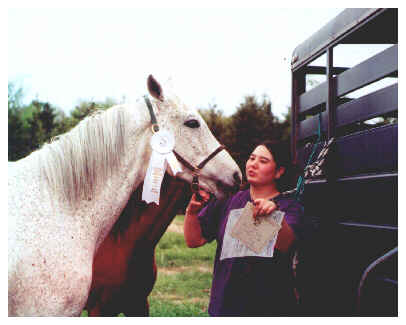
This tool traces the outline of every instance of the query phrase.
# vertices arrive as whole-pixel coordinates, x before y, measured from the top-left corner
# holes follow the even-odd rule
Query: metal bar
[[[299,71],[292,73],[292,87],[291,110],[291,154],[292,162],[296,164],[297,162],[297,138],[299,123],[298,117],[300,108],[299,97],[305,90],[306,83],[305,82],[305,74]]]
[[[297,138],[299,141],[308,138],[308,137],[316,135],[319,121],[319,117],[317,116],[313,116],[309,118],[300,122],[298,130]],[[327,112],[322,112],[322,125],[327,125],[328,121],[328,117]]]
[[[366,224],[351,222],[340,222],[339,225],[341,225],[353,227],[362,227],[376,229],[394,230],[397,231],[399,227],[395,226],[379,225]]]
[[[326,73],[326,67],[322,66],[306,66],[305,69],[305,73],[308,74],[312,74],[325,75]],[[337,75],[349,69],[350,68],[344,67],[333,67],[332,69],[332,73],[335,75]]]
[[[398,84],[394,84],[354,100],[337,107],[337,127],[341,127],[353,123],[367,120],[372,118],[390,113],[398,109]]]
[[[298,107],[297,108],[298,103],[297,98],[298,97],[297,92],[297,82],[296,77],[297,73],[293,72],[292,73],[292,79],[291,84],[292,82],[291,88],[292,86],[291,101],[291,111],[290,109],[291,115],[291,137],[290,142],[291,158],[293,163],[296,164],[297,158],[296,150],[297,126],[296,128],[297,123]]]
[[[339,176],[377,173],[397,171],[398,167],[397,155],[398,155],[397,141],[398,135],[398,124],[390,124],[384,126],[362,131],[338,138],[335,144],[335,151],[336,155],[335,164],[335,171]]]
[[[308,91],[299,96],[299,114],[303,115],[307,113],[313,109],[313,108],[326,102],[326,97],[327,85],[325,82]]]
[[[327,95],[326,110],[328,114],[328,126],[327,130],[328,138],[329,139],[335,136],[336,113],[336,109],[335,104],[336,100],[335,77],[333,77],[333,47],[328,47],[327,52],[326,79],[328,84],[327,91]]]
[[[398,85],[394,84],[359,98],[358,98],[337,106],[336,111],[336,127],[339,128],[354,123],[366,120],[393,112],[398,109]],[[300,122],[297,133],[297,140],[300,141],[316,134],[318,125],[318,116],[313,116]],[[322,120],[324,126],[327,122],[327,112],[322,112]]]
[[[339,179],[335,180],[339,183],[355,181],[371,180],[375,180],[383,178],[398,177],[398,173],[383,173],[379,174],[361,175],[337,178]],[[313,184],[321,184],[326,183],[328,182],[324,179],[321,179],[317,180],[313,180],[309,181],[308,185]]]
[[[394,45],[348,70],[337,76],[337,96],[339,97],[343,96],[360,88],[366,86],[387,76],[390,75],[398,70],[398,46]]]
[[[398,64],[398,46],[394,45],[352,68],[345,71],[335,77],[334,77],[334,69],[332,65],[326,69],[326,76],[330,75],[335,82],[334,83],[336,89],[335,94],[336,98],[343,96],[388,76],[397,76]],[[329,84],[329,79],[311,90],[300,95],[299,102],[300,109],[298,113],[303,115],[310,112],[313,108],[326,102],[326,91],[328,92]],[[328,48],[328,52],[332,52],[332,48]],[[327,62],[329,59],[328,54],[327,56]]]
[[[377,259],[368,266],[365,270],[362,276],[358,287],[357,296],[357,306],[358,312],[361,312],[361,292],[366,279],[370,271],[372,271],[376,266],[385,261],[392,256],[398,252],[398,247],[395,247]]]
[[[348,36],[352,34],[358,30],[362,28],[380,15],[388,9],[379,8],[381,9],[378,9],[366,19],[358,23],[351,28],[349,28],[346,32],[342,34],[337,37],[330,38],[330,41],[317,47],[317,49],[314,49],[312,54],[308,56],[308,57],[304,59],[300,59],[293,64],[292,65],[292,70],[295,71],[309,64],[324,54],[328,46],[329,47],[333,47],[340,43],[343,43]],[[379,45],[383,42],[379,41]]]
[[[391,279],[387,278],[383,278],[382,281],[393,284],[394,285],[398,286],[398,281],[396,280]]]
[[[397,172],[395,173],[386,173],[367,175],[361,175],[349,177],[343,177],[337,180],[343,182],[349,181],[360,180],[369,180],[385,178],[394,177],[398,177],[398,173]]]

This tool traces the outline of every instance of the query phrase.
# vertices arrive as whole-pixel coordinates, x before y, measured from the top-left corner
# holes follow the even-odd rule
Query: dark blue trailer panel
[[[323,176],[309,180],[304,187],[305,218],[308,229],[307,236],[301,244],[297,277],[303,315],[344,316],[397,316],[398,310],[397,274],[398,184],[398,129],[397,122],[398,100],[398,45],[397,9],[373,8],[347,9],[295,49],[292,58],[292,118],[291,151],[296,162],[304,169],[316,137],[320,118],[324,140],[335,139],[325,163]],[[335,46],[344,44],[387,44],[382,51],[351,67],[334,66]],[[357,97],[352,97],[351,93],[366,86],[375,84],[382,79],[391,79],[391,84]],[[324,73],[326,81],[311,89],[307,89],[306,78]],[[316,66],[311,64],[322,55],[326,56],[325,66]],[[381,121],[369,122],[379,117]]]

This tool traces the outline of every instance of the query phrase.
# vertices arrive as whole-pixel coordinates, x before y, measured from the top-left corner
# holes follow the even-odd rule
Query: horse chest
[[[48,242],[46,248],[44,240],[44,246],[40,244],[34,248],[27,245],[25,246],[15,264],[11,266],[12,270],[9,274],[9,315],[23,315],[27,316],[34,315],[38,316],[43,315],[49,316],[54,315],[63,315],[67,316],[79,314],[86,300],[91,278],[91,257],[83,251],[78,252],[68,245]],[[72,254],[71,251],[76,251],[76,254]],[[52,249],[48,248],[52,245]]]

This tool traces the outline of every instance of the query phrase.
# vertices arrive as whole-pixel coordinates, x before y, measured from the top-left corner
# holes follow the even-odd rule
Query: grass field
[[[174,220],[158,244],[156,250],[156,261],[158,269],[158,274],[157,281],[152,292],[149,297],[150,313],[151,317],[170,316],[208,316],[207,309],[209,299],[212,276],[212,270],[216,246],[215,241],[202,247],[193,249],[187,247],[183,237],[183,227],[184,215],[179,215]]]

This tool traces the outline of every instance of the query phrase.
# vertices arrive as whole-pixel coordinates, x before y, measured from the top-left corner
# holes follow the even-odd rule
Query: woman
[[[209,199],[209,194],[203,191],[199,191],[204,201],[199,201],[193,196],[186,210],[184,229],[185,241],[189,247],[199,247],[216,239],[217,245],[209,310],[211,316],[283,316],[295,315],[297,305],[294,290],[294,281],[292,269],[292,253],[294,244],[301,234],[302,226],[303,208],[292,196],[280,194],[290,187],[290,157],[288,147],[282,144],[268,141],[256,147],[250,156],[246,164],[246,176],[249,187],[224,200],[212,200],[205,206]],[[224,241],[234,240],[229,235],[231,220],[238,218],[248,201],[254,203],[253,218],[259,219],[277,210],[284,212],[284,217],[278,234],[274,242],[270,244],[271,253],[266,256],[252,252],[249,256],[239,256],[238,252],[223,254]]]

